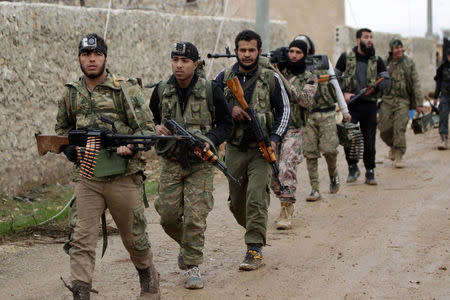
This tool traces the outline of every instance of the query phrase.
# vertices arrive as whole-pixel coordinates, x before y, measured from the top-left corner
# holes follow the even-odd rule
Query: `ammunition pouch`
[[[107,150],[101,149],[96,158],[94,170],[93,175],[96,177],[104,177],[123,174],[125,173],[128,165],[128,159],[121,156],[114,152],[111,152]]]
[[[364,141],[363,136],[357,124],[346,122],[348,123],[343,123],[337,124],[337,130],[338,134],[339,142],[344,148],[349,148],[350,152],[349,158],[353,160],[354,159],[358,160],[358,159],[362,158],[363,153]]]

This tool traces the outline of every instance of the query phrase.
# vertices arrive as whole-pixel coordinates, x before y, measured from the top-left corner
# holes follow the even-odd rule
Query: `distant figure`
[[[417,112],[423,112],[422,101],[422,96],[420,88],[418,74],[413,60],[405,55],[403,45],[401,40],[397,38],[393,38],[390,42],[390,51],[386,61],[389,75],[391,79],[391,84],[388,88],[384,90],[380,109],[379,122],[380,138],[390,147],[389,158],[394,161],[394,167],[399,168],[404,168],[403,156],[406,151],[406,139],[405,135],[407,124],[409,120],[409,109],[416,109]]]
[[[437,98],[439,98],[439,133],[441,137],[441,143],[438,147],[439,150],[448,150],[448,122],[450,106],[450,47],[446,51],[446,56],[444,57],[444,61],[439,67],[434,78],[436,82],[435,94],[435,98],[433,101],[436,106]]]

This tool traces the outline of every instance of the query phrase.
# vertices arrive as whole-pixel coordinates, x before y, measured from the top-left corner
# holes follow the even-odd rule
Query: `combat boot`
[[[338,173],[337,175],[337,171],[336,174],[332,176],[330,176],[330,193],[334,194],[338,192],[340,187],[340,183]]]
[[[391,147],[389,151],[389,159],[392,161],[396,160],[395,159],[395,151],[393,147]]]
[[[97,291],[91,289],[91,287],[88,283],[81,281],[74,281],[72,287],[67,287],[72,291],[73,295],[73,299],[76,300],[89,300],[90,298],[90,293],[91,291],[97,293]]]
[[[140,269],[136,268],[138,272],[141,290],[139,299],[151,299],[158,300],[160,299],[159,278],[159,274],[153,264],[152,266],[145,269]]]
[[[448,148],[448,136],[446,135],[441,135],[441,139],[442,141],[440,145],[438,146],[438,150],[447,150]]]
[[[281,207],[279,219],[278,219],[276,228],[281,230],[290,229],[294,210],[294,206],[292,202],[282,201],[281,203]]]
[[[404,168],[404,163],[402,158],[403,156],[402,152],[400,150],[396,150],[395,153],[395,157],[394,164],[395,168]]]
[[[357,165],[358,164],[351,164],[353,165],[349,165],[349,174],[347,178],[347,183],[350,183],[355,182],[360,175],[361,174],[359,169]]]
[[[375,179],[374,169],[368,169],[367,171],[366,169],[365,179],[365,183],[369,185],[377,185],[377,183]]]

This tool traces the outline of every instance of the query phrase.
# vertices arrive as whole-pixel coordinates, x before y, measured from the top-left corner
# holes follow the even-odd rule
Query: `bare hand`
[[[434,98],[432,100],[434,106],[436,106],[437,105],[438,99]]]
[[[249,115],[240,107],[235,105],[232,110],[232,117],[235,121],[240,122],[242,122],[247,120],[251,121],[251,119]]]
[[[424,110],[422,106],[417,106],[415,110],[416,110],[417,113],[424,113]]]
[[[351,115],[348,113],[343,113],[343,122],[350,122],[351,120]]]
[[[194,149],[194,154],[201,158],[203,158],[203,153],[205,153],[211,149],[209,148],[211,148],[209,143],[205,142],[204,144],[204,148],[201,151],[197,148]]]
[[[347,103],[349,102],[351,97],[355,95],[356,94],[344,92],[344,98]]]
[[[134,145],[130,144],[126,145],[128,146],[121,146],[117,148],[117,153],[118,155],[123,156],[132,155],[133,153],[134,152],[130,149],[134,148]]]
[[[159,135],[168,136],[173,135],[172,132],[163,125],[157,125],[155,126],[156,132],[156,134]]]
[[[271,148],[272,146],[273,151],[276,151],[277,144],[273,141],[269,142],[271,143]]]

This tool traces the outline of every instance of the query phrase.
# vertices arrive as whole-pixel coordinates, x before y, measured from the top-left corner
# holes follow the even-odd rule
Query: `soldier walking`
[[[380,57],[375,55],[375,50],[372,40],[372,33],[370,29],[364,28],[357,31],[356,36],[357,45],[351,51],[342,53],[338,60],[336,67],[337,75],[343,75],[342,80],[344,96],[347,103],[350,101],[351,97],[360,92],[361,90],[366,89],[365,95],[361,97],[353,103],[349,105],[349,111],[352,118],[351,122],[355,124],[359,122],[364,141],[364,149],[363,160],[366,171],[365,178],[365,183],[371,185],[377,185],[374,172],[375,166],[375,147],[377,120],[377,100],[380,92],[390,85],[390,81],[389,76],[384,63]],[[356,181],[360,174],[358,166],[358,159],[351,156],[350,149],[345,147],[345,154],[349,169],[349,174],[347,178],[348,183]],[[385,78],[378,86],[375,82],[381,77]]]
[[[444,61],[438,68],[434,79],[436,83],[434,104],[436,105],[437,101],[437,98],[439,98],[439,132],[441,139],[441,143],[438,147],[439,150],[448,150],[448,121],[450,109],[450,48],[448,48],[446,54],[444,54]]]
[[[409,119],[409,109],[416,109],[417,112],[422,112],[422,95],[420,89],[419,80],[414,61],[405,55],[402,41],[398,38],[394,38],[389,42],[390,50],[389,55],[386,60],[388,72],[391,79],[391,85],[385,89],[383,93],[379,116],[379,127],[381,139],[390,147],[389,158],[394,161],[395,168],[404,168],[403,156],[406,151],[406,139],[405,135],[406,129]]]
[[[271,187],[277,197],[281,202],[281,208],[279,217],[276,223],[277,229],[290,229],[296,200],[295,195],[297,184],[297,165],[302,161],[302,141],[303,129],[306,123],[307,111],[307,107],[312,103],[317,87],[317,80],[316,76],[306,69],[306,61],[307,45],[304,41],[298,40],[294,40],[289,44],[288,61],[285,65],[277,65],[286,79],[285,83],[290,85],[292,96],[290,100],[291,118],[290,126],[285,137],[280,144],[278,153],[280,173],[279,178],[285,189],[281,191],[278,184],[273,177],[271,181]]]
[[[157,143],[156,152],[164,158],[164,164],[160,174],[159,191],[159,196],[155,203],[155,207],[161,218],[160,223],[167,234],[179,244],[180,250],[178,257],[178,267],[186,272],[187,277],[185,287],[189,289],[198,289],[204,286],[203,280],[198,266],[203,262],[204,234],[206,227],[206,219],[213,206],[213,185],[214,171],[213,166],[185,148],[182,142]],[[163,119],[173,119],[192,134],[205,142],[203,151],[214,150],[231,134],[232,126],[231,114],[224,99],[223,92],[216,84],[201,77],[196,73],[199,57],[197,48],[190,42],[175,43],[171,52],[172,76],[166,81],[159,82],[151,97],[150,106],[156,126],[156,133],[162,135],[170,135],[174,134],[164,125]]]
[[[256,32],[249,30],[244,30],[235,37],[235,53],[238,61],[231,67],[219,73],[215,79],[224,90],[225,98],[230,108],[234,122],[233,132],[226,145],[226,164],[231,174],[238,178],[242,178],[240,187],[229,181],[230,199],[230,209],[238,223],[246,229],[245,238],[247,249],[244,260],[239,266],[239,270],[255,270],[263,265],[262,247],[266,244],[266,237],[268,210],[270,195],[269,183],[272,171],[270,165],[258,150],[258,145],[250,125],[250,117],[240,106],[237,100],[225,83],[234,77],[238,78],[243,88],[245,98],[249,106],[255,109],[265,133],[269,138],[273,150],[280,143],[289,127],[290,110],[289,99],[280,76],[275,72],[269,69],[261,67],[258,63],[262,44],[260,36]]]
[[[334,86],[331,80],[320,82],[312,104],[309,108],[309,112],[304,134],[303,145],[303,149],[306,159],[311,188],[311,191],[305,200],[310,201],[318,201],[321,197],[319,186],[318,159],[321,153],[325,158],[327,164],[330,181],[330,193],[337,193],[340,186],[339,177],[337,169],[337,158],[339,142],[337,134],[335,111],[335,104],[337,101],[343,115],[343,122],[349,122],[351,118],[341,90],[337,82]],[[323,69],[313,70],[316,75],[322,75],[333,76],[334,74],[331,63],[327,56],[326,59],[329,64],[329,69]],[[311,40],[306,35],[300,35],[295,39],[303,39],[313,45]],[[313,55],[314,46],[308,48],[308,55]]]
[[[70,144],[62,150],[69,160],[75,163],[73,180],[75,184],[75,192],[77,204],[77,219],[69,252],[71,273],[73,280],[71,290],[75,299],[85,300],[90,298],[95,262],[95,250],[97,242],[100,216],[108,208],[119,230],[123,244],[129,253],[132,262],[138,271],[142,295],[149,299],[160,299],[159,276],[152,262],[152,254],[146,230],[146,220],[144,214],[143,191],[143,172],[146,163],[139,154],[132,151],[133,145],[120,146],[115,154],[98,157],[96,164],[103,165],[103,176],[94,176],[90,179],[80,176],[80,149]],[[112,130],[111,125],[103,123],[99,117],[103,115],[113,120],[119,133],[147,135],[154,133],[154,127],[149,109],[144,104],[142,90],[137,80],[132,78],[123,83],[122,89],[117,78],[106,69],[107,57],[107,46],[104,40],[96,34],[89,34],[80,41],[78,59],[82,71],[84,75],[77,80],[67,84],[62,97],[58,104],[57,122],[54,129],[58,134],[67,135],[72,129],[87,128]],[[125,161],[123,170],[118,171],[115,164],[120,158]],[[114,174],[107,175],[110,170],[114,170]]]

